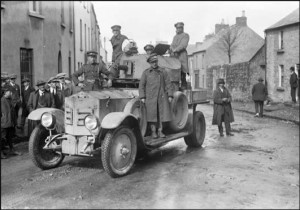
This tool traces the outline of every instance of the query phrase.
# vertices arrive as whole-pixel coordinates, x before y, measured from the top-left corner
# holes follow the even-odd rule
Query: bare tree
[[[231,59],[238,44],[237,40],[241,33],[238,28],[229,28],[223,33],[220,39],[220,45],[219,45],[222,50],[226,53],[228,57],[229,63],[231,63]]]

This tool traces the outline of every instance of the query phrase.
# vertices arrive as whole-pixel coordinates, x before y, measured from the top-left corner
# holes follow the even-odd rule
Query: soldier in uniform
[[[113,36],[110,41],[111,41],[112,46],[113,50],[112,55],[112,63],[113,61],[112,69],[113,73],[116,78],[119,77],[119,73],[118,66],[120,64],[120,60],[123,54],[123,48],[122,46],[124,41],[129,39],[127,37],[127,36],[121,34],[120,29],[121,31],[121,26],[117,25],[115,25],[111,27],[112,30],[114,35]]]
[[[162,132],[163,128],[163,122],[167,122],[171,120],[171,116],[170,103],[173,97],[173,91],[169,76],[165,69],[158,66],[158,62],[157,53],[152,53],[147,60],[148,63],[150,63],[151,67],[145,70],[142,75],[139,85],[139,96],[141,100],[145,104],[147,112],[147,121],[149,122],[151,129],[151,135],[153,139],[159,137],[164,138],[165,134]],[[158,126],[158,132],[156,132],[157,124]]]
[[[97,90],[101,90],[102,88],[102,82],[103,78],[101,74],[102,73],[108,76],[108,81],[106,86],[111,87],[112,83],[113,75],[110,71],[107,70],[106,66],[102,63],[96,63],[96,57],[98,53],[94,51],[88,51],[87,54],[88,63],[84,65],[77,71],[73,73],[72,78],[75,85],[80,87],[85,91]],[[82,75],[84,75],[84,79],[83,81],[79,81],[78,77]]]
[[[153,52],[154,48],[154,46],[150,44],[147,44],[144,48],[145,51],[147,55],[149,55]]]
[[[184,24],[183,22],[179,22],[175,24],[176,30],[176,34],[173,39],[172,43],[170,47],[170,52],[171,56],[175,56],[176,57],[180,60],[181,64],[181,89],[187,89],[186,73],[189,74],[188,63],[188,57],[186,49],[188,45],[189,39],[189,34],[185,33],[184,30]]]

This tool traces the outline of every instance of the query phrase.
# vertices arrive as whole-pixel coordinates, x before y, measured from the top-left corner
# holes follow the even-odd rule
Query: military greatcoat
[[[182,72],[189,73],[188,64],[188,57],[186,49],[188,45],[189,39],[189,34],[182,32],[184,33],[178,34],[176,34],[173,39],[172,43],[170,47],[176,58],[177,57],[180,61],[182,66],[181,68]]]
[[[228,90],[224,87],[223,93],[222,91],[221,91],[219,87],[214,91],[213,95],[214,103],[213,111],[213,115],[212,124],[220,126],[221,125],[223,121],[228,120],[229,123],[234,122],[234,118],[231,103],[232,97]],[[222,98],[229,98],[229,102],[226,102],[222,101]],[[222,117],[223,115],[227,115],[222,119]]]
[[[113,74],[109,71],[107,70],[106,66],[102,63],[94,63],[92,64],[85,64],[77,71],[73,73],[72,78],[75,85],[76,86],[77,86],[79,82],[78,77],[82,75],[83,73],[84,77],[84,81],[83,82],[86,86],[82,89],[85,91],[97,90],[101,90],[102,89],[102,85],[101,83],[103,79],[103,78],[101,74],[102,73],[108,76],[109,79],[113,79]]]
[[[123,43],[125,39],[129,39],[124,35],[120,34],[116,36],[114,36],[112,37],[110,41],[111,41],[112,46],[113,50],[112,57],[112,62],[119,64],[119,62],[123,53],[122,46]]]
[[[145,98],[145,103],[147,115],[147,122],[157,122],[158,111],[159,113],[161,123],[162,122],[166,122],[171,120],[171,115],[170,104],[167,97],[173,97],[173,91],[171,83],[168,75],[165,69],[158,67],[156,70],[150,67],[143,72],[139,85],[139,96],[141,99]]]

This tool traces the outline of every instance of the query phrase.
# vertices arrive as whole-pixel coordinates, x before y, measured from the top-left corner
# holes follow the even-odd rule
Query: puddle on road
[[[257,147],[249,145],[232,145],[229,147],[224,147],[224,148],[232,151],[241,152],[261,152],[265,153],[272,154],[275,152],[275,149],[264,149]]]

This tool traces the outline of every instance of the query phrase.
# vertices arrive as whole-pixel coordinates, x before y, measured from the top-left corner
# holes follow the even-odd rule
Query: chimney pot
[[[223,18],[221,24],[224,24],[224,20]]]
[[[243,10],[242,13],[242,17],[245,17],[245,10]]]

